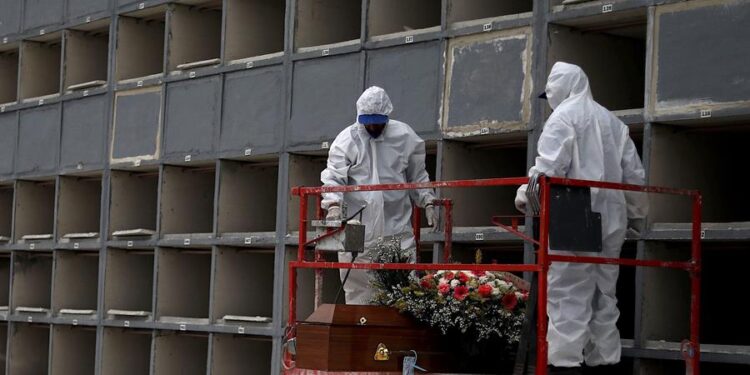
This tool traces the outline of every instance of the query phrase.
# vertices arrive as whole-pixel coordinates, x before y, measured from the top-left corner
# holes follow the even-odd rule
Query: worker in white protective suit
[[[326,169],[321,174],[321,180],[324,186],[362,185],[430,182],[425,167],[425,143],[407,124],[388,118],[394,107],[384,89],[370,86],[357,101],[357,122],[343,130],[336,138],[330,148]],[[364,207],[361,220],[365,227],[365,250],[371,247],[383,236],[399,236],[402,249],[409,250],[412,261],[416,261],[416,245],[411,225],[412,202],[425,209],[428,225],[435,227],[438,215],[433,204],[434,196],[432,189],[412,190],[335,193],[324,194],[321,205],[327,212],[326,220],[337,220],[342,218],[342,203],[346,208],[348,215],[352,215]],[[366,270],[352,270],[344,285],[346,304],[368,304],[372,298],[371,279]],[[372,259],[366,252],[356,257],[355,262],[369,263]],[[339,254],[339,262],[352,262],[352,254],[343,252]],[[342,282],[347,270],[341,270]]]
[[[544,93],[540,97],[548,100],[553,112],[545,124],[538,143],[538,155],[528,176],[540,173],[548,176],[632,184],[645,184],[645,173],[635,146],[629,135],[629,129],[616,116],[594,101],[587,77],[580,67],[558,61],[552,68]],[[620,361],[621,349],[620,336],[616,325],[619,315],[615,290],[620,266],[552,262],[548,276],[548,332],[550,373],[579,374],[583,363],[600,371]],[[618,258],[629,227],[640,233],[648,210],[647,197],[644,193],[623,192],[615,190],[592,189],[592,210],[601,213],[603,250],[600,256]],[[519,211],[526,212],[526,185],[519,187],[515,202]],[[578,254],[551,250],[550,253],[568,255]]]

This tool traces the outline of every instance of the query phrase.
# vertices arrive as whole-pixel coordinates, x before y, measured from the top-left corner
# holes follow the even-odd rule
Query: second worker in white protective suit
[[[343,130],[336,138],[330,147],[326,169],[321,174],[321,180],[324,186],[362,185],[429,182],[429,176],[425,168],[425,143],[407,124],[388,118],[394,108],[386,92],[380,87],[369,87],[357,101],[357,122]],[[413,190],[383,191],[324,194],[321,206],[328,211],[326,220],[340,219],[342,215],[341,207],[344,203],[350,216],[362,208],[362,222],[365,226],[365,248],[372,247],[380,237],[398,235],[401,239],[402,249],[412,251],[411,259],[416,260],[416,245],[411,226],[412,202],[425,209],[428,225],[436,225],[437,213],[433,205],[434,195],[431,189]],[[368,304],[373,296],[368,273],[362,270],[352,270],[344,286],[346,304]],[[366,252],[358,256],[354,262],[368,263],[372,260]],[[352,262],[351,253],[339,253],[339,262]],[[343,281],[346,270],[340,270]]]
[[[538,156],[528,175],[542,173],[548,176],[632,184],[645,184],[645,173],[635,146],[629,135],[629,128],[609,111],[594,101],[587,77],[580,67],[558,61],[552,68],[544,94],[554,112],[545,124],[538,143]],[[616,325],[619,315],[616,293],[619,266],[552,262],[548,276],[548,332],[550,373],[577,374],[582,364],[603,369],[620,361],[621,349],[620,336]],[[629,226],[638,231],[642,230],[643,222],[648,210],[647,197],[641,193],[626,193],[616,190],[592,189],[592,210],[601,213],[603,250],[600,256],[618,258]],[[516,198],[516,207],[525,213],[526,200],[525,185],[520,188]],[[576,254],[549,249],[551,253],[570,255]]]

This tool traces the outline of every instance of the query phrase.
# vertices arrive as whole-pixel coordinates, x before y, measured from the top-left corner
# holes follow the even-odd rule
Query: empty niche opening
[[[213,216],[215,181],[215,167],[187,167],[165,166],[163,170],[161,205],[161,233],[166,234],[204,234],[213,232]]]
[[[218,233],[275,232],[278,176],[278,163],[274,161],[270,163],[252,163],[228,161],[222,161],[221,165],[218,200]]]
[[[55,257],[54,288],[52,300],[53,313],[60,316],[73,315],[95,315],[97,308],[97,291],[99,270],[99,252],[81,252],[55,251]]]
[[[34,40],[24,41],[21,45],[21,62],[20,95],[21,99],[30,99],[44,97],[59,94],[60,90],[61,62],[61,35],[51,33],[49,37],[42,40]]]
[[[90,239],[99,237],[100,224],[101,192],[102,181],[100,176],[64,176],[60,178],[57,231],[59,237],[64,240]]]
[[[271,369],[272,347],[272,343],[269,338],[257,337],[243,337],[235,335],[229,335],[215,334],[213,336],[211,374],[229,374],[233,375],[248,374],[261,374],[270,373]]]
[[[19,49],[15,47],[16,48],[4,50],[0,49],[0,103],[12,103],[17,101],[18,97],[17,93],[18,83]]]
[[[7,185],[0,185],[0,243],[7,243],[10,239],[12,233],[13,207],[13,201],[14,189],[12,183]]]
[[[97,331],[95,327],[80,327],[61,325],[54,325],[52,333],[52,343],[51,370],[51,374],[63,374],[67,375],[80,374],[95,374],[96,344]]]
[[[285,0],[228,0],[226,15],[226,35],[225,58],[230,61],[281,52],[284,50],[285,11]]]
[[[205,375],[207,367],[208,345],[208,338],[206,335],[190,334],[183,334],[168,332],[159,332],[154,339],[154,374],[161,374]]]
[[[0,256],[0,313],[7,313],[9,308],[10,284],[10,266],[11,258],[9,254],[4,255]],[[0,337],[0,341],[3,339]]]
[[[54,215],[55,195],[55,180],[47,181],[17,181],[16,189],[15,218],[15,241],[53,240],[53,234]]]
[[[6,356],[8,352],[7,353],[8,335],[8,323],[0,323],[0,353],[6,353],[6,355],[0,356],[0,370],[4,375],[7,364]]]
[[[116,81],[123,81],[141,79],[151,76],[163,74],[164,70],[165,9],[161,8],[157,8],[126,16],[121,16],[118,21],[116,56]]]
[[[697,189],[701,191],[703,203],[702,221],[723,223],[732,222],[750,222],[750,214],[744,208],[750,206],[750,197],[743,194],[742,189],[737,189],[728,184],[717,183],[733,172],[735,166],[727,160],[745,160],[743,139],[750,135],[750,126],[730,126],[694,127],[657,124],[652,127],[649,178],[649,185],[686,189]],[[689,197],[680,197],[657,194],[650,194],[649,222],[654,223],[691,223],[692,205]],[[683,224],[682,228],[690,228]]]
[[[555,62],[561,61],[579,65],[588,77],[594,100],[606,108],[613,111],[644,108],[644,103],[646,44],[646,15],[644,10],[633,13],[627,13],[616,19],[609,19],[605,21],[583,20],[569,26],[561,25],[550,25],[550,46],[548,67],[550,70]],[[608,51],[604,55],[601,51]]]
[[[320,155],[309,155],[291,154],[289,160],[289,186],[293,187],[297,186],[312,187],[322,186],[320,174],[326,167],[327,163],[327,157]],[[287,193],[288,205],[288,213],[287,228],[288,232],[299,231],[300,198]],[[316,217],[315,197],[309,197],[308,204],[308,222]]]
[[[162,321],[193,319],[197,323],[207,323],[209,315],[209,303],[211,260],[211,250],[188,250],[164,248],[158,248],[158,267],[156,316]]]
[[[49,357],[50,329],[50,325],[43,325],[19,323],[13,325],[11,331],[9,356],[8,360],[9,364],[8,369],[10,374],[48,374]]]
[[[371,37],[430,28],[439,28],[441,21],[441,2],[430,0],[378,0],[369,2],[368,15],[368,24],[369,36]]]
[[[221,49],[222,19],[221,1],[213,1],[197,5],[173,5],[171,10],[168,45],[168,70],[172,71],[212,65],[217,65],[220,61]]]
[[[66,31],[66,36],[64,66],[64,88],[68,91],[79,90],[106,85],[108,73],[109,29],[109,20],[104,20],[87,27],[83,27]]]
[[[32,313],[45,314],[49,311],[51,299],[52,271],[53,258],[51,253],[18,252],[13,255],[12,305],[16,313],[27,314]]]
[[[521,177],[527,175],[527,150],[525,135],[516,141],[495,145],[474,144],[461,142],[444,142],[442,170],[442,178],[447,181],[452,180]],[[492,216],[501,215],[520,215],[513,204],[518,186],[504,186],[500,187],[443,189],[443,196],[453,200],[453,227],[485,227],[492,226],[491,221]]]
[[[158,183],[159,175],[158,171],[133,172],[129,171],[120,171],[112,170],[110,180],[110,210],[109,222],[111,237],[144,236],[149,236],[156,233]]]
[[[264,287],[273,283],[274,267],[274,250],[219,247],[217,248],[213,314],[216,319],[225,323],[245,323],[249,322],[270,323],[273,312],[273,289]]]
[[[533,0],[507,0],[503,1],[491,0],[450,0],[448,11],[448,24],[454,24],[460,22],[490,18],[512,15],[530,12],[533,10]]]
[[[310,269],[297,269],[297,274],[296,313],[299,320],[305,320],[314,312],[316,303],[315,298],[316,279],[314,270]],[[329,304],[334,303],[345,304],[345,294],[341,286],[341,279],[339,270],[335,269],[323,269],[320,302]],[[289,310],[288,299],[288,293],[289,289],[288,278],[284,279],[284,305],[282,311],[284,315],[283,319],[287,319]],[[286,261],[292,261],[297,260],[297,247],[288,246],[286,249]],[[337,253],[331,252],[321,252],[325,261],[334,262],[338,261]]]
[[[147,374],[150,370],[151,344],[152,332],[147,330],[136,330],[117,328],[104,328],[101,370],[102,375],[116,375]]]
[[[152,316],[154,268],[154,250],[124,250],[107,248],[104,293],[104,308],[109,319],[118,319],[129,320],[139,318],[144,319]]]
[[[361,1],[341,0],[310,0],[297,2],[295,29],[295,45],[297,49],[341,43],[361,39]]]

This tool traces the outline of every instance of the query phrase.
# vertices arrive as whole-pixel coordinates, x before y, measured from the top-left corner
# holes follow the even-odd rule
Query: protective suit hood
[[[380,115],[389,116],[393,110],[393,106],[391,100],[385,90],[377,86],[373,86],[365,90],[356,103],[357,111],[357,115]]]
[[[548,102],[553,110],[568,99],[584,98],[593,100],[587,76],[580,67],[570,64],[562,62],[557,62],[554,65],[549,76],[545,91],[547,95]]]

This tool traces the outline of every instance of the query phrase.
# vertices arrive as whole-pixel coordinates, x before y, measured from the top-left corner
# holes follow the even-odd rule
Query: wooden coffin
[[[323,304],[314,313],[297,327],[296,367],[302,369],[329,371],[346,371],[401,372],[404,356],[415,350],[418,354],[418,365],[432,372],[449,372],[455,370],[454,354],[446,350],[444,340],[437,331],[416,324],[408,317],[389,307],[358,305],[341,305]],[[374,359],[379,344],[384,344],[390,352],[390,360],[380,361]]]

